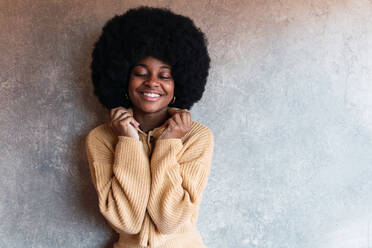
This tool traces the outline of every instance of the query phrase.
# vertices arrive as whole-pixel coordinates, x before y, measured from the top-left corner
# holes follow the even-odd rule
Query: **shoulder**
[[[194,134],[198,133],[203,134],[213,135],[213,134],[210,128],[209,128],[205,125],[197,121],[193,120],[192,121],[192,126],[190,132],[191,130]]]
[[[196,121],[192,121],[192,125],[191,129],[182,139],[182,151],[178,154],[178,158],[180,162],[184,162],[196,160],[205,162],[205,164],[209,164],[211,158],[213,153],[214,147],[214,137],[212,131],[206,126]]]
[[[214,139],[214,137],[213,133],[210,128],[199,122],[194,120],[192,120],[192,124],[191,129],[183,138],[183,141],[186,142],[199,141],[204,140],[204,141],[209,143],[213,143]]]
[[[89,131],[87,135],[85,140],[86,144],[95,143],[99,143],[104,144],[109,147],[111,148],[116,141],[115,137],[116,138],[108,124],[109,123],[103,123]]]
[[[107,123],[104,123],[92,129],[88,132],[87,138],[94,138],[101,137],[107,135],[108,131],[108,128]]]

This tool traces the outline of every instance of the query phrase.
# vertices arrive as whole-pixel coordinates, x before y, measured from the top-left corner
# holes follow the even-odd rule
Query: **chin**
[[[145,104],[138,108],[140,109],[144,112],[151,113],[157,112],[165,108],[168,108],[168,105],[164,106],[159,106],[156,104]]]

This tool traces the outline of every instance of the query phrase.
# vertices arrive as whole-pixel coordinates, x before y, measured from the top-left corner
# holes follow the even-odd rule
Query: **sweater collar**
[[[157,127],[153,129],[148,131],[148,133],[147,133],[143,131],[139,128],[135,128],[138,130],[138,133],[146,136],[151,135],[155,137],[156,138],[158,138],[162,133],[165,128],[165,121],[162,125]],[[133,117],[133,110],[131,106],[130,108],[129,106],[128,111]],[[172,107],[168,107],[168,111],[173,108],[173,109],[177,109],[179,108]]]

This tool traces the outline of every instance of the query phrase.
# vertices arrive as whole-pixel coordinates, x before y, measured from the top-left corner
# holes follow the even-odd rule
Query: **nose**
[[[159,82],[157,77],[153,74],[149,74],[151,75],[146,79],[145,84],[146,85],[152,88],[153,87],[157,87],[159,86]]]

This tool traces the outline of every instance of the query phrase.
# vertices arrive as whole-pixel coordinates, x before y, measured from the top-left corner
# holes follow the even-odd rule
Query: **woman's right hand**
[[[137,127],[138,129],[139,124],[129,112],[126,108],[119,106],[121,107],[114,108],[110,110],[110,125],[114,133],[118,136],[124,136],[136,138],[138,140],[139,140],[138,131],[134,128]]]

